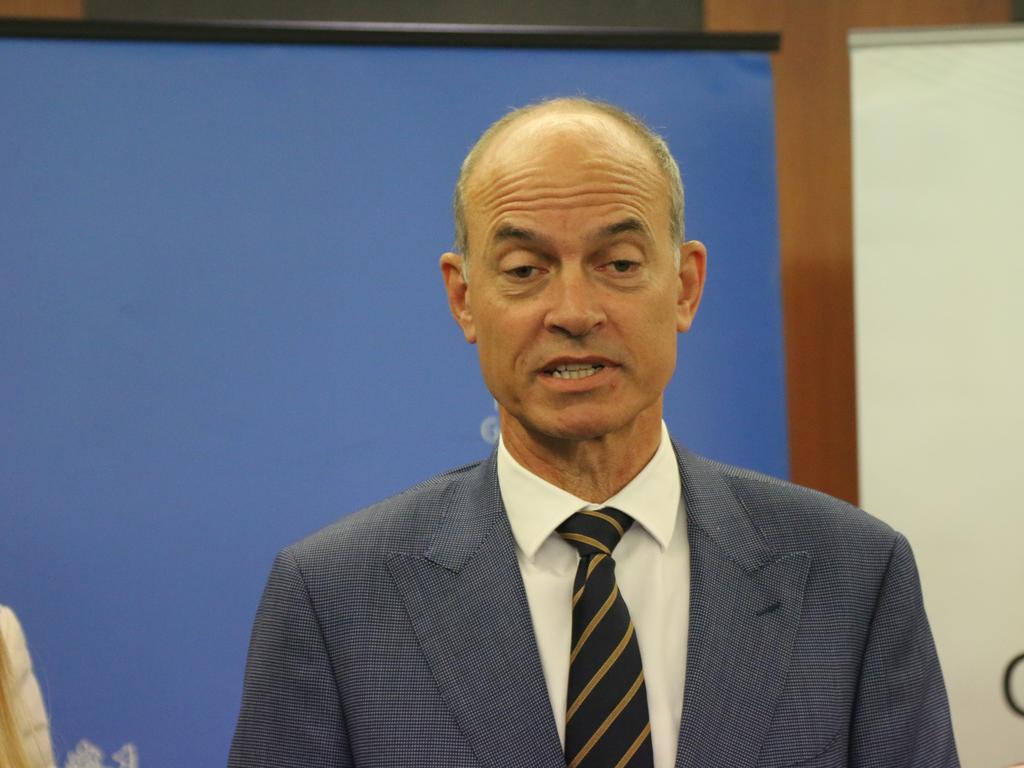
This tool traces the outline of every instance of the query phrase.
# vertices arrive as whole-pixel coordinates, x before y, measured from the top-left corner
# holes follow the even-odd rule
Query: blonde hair
[[[0,635],[0,764],[6,768],[29,768],[29,763],[18,727],[17,714],[14,710],[10,660],[9,660],[4,639]]]

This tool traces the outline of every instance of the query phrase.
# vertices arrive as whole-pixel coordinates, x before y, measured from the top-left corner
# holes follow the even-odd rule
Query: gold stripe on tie
[[[568,723],[587,697],[608,671],[619,657],[627,645],[634,632],[634,627],[631,620],[628,627],[622,639],[617,646],[580,693],[567,711],[566,723]]]
[[[576,768],[617,718],[635,695],[644,681],[644,676],[642,670],[631,687],[576,755],[567,768]]]
[[[588,579],[597,565],[607,556],[603,554],[594,555],[588,566],[586,577]],[[586,580],[573,596],[572,602],[572,606],[574,609],[581,598],[586,588]]]
[[[618,593],[618,587],[616,583],[607,599],[584,630],[570,656],[570,666],[575,659],[583,645],[593,632],[608,611],[614,603]]]
[[[582,514],[601,519],[613,526],[617,532],[620,538],[624,535],[625,531],[618,521],[614,518],[598,510],[584,510],[580,512]]]
[[[608,556],[602,554],[598,554],[593,556],[587,570],[586,579],[590,579],[589,578],[598,564]]]
[[[572,607],[575,608],[577,603],[584,593],[586,585],[585,582],[573,596],[572,601]]]
[[[557,532],[579,554],[572,595],[572,628],[566,708],[564,754],[569,768],[654,768],[649,716],[638,634],[615,578],[615,563],[612,552],[634,521],[623,512],[610,507],[576,512],[558,527]]]
[[[629,761],[649,735],[651,727],[649,721],[645,727],[622,758],[616,763],[615,768],[623,768]]]
[[[572,533],[561,533],[562,538],[580,542],[591,546],[609,556],[611,553],[607,546],[598,540],[582,534]]]

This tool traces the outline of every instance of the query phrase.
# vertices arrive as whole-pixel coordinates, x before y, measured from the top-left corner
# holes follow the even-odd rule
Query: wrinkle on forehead
[[[646,147],[622,127],[600,115],[576,112],[547,114],[529,118],[511,126],[491,144],[475,171],[468,187],[466,205],[474,212],[494,217],[522,210],[555,209],[614,204],[636,211],[663,208],[659,201],[668,197],[667,184]]]
[[[560,207],[587,206],[587,198],[599,195],[605,198],[622,196],[653,204],[659,196],[660,174],[641,168],[624,168],[622,164],[605,164],[596,160],[589,161],[579,168],[552,172],[552,167],[541,160],[529,164],[509,173],[495,173],[481,179],[473,194],[472,207],[481,210],[494,210],[519,203],[540,207]]]

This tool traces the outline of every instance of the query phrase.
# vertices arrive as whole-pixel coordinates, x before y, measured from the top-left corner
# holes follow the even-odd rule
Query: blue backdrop
[[[687,186],[687,233],[709,245],[709,283],[694,332],[680,338],[680,368],[667,396],[667,422],[676,437],[699,453],[784,476],[787,472],[771,81],[764,53],[478,49],[0,39],[0,311],[2,442],[0,461],[0,598],[23,619],[50,711],[59,760],[84,737],[111,753],[126,742],[137,744],[142,767],[223,765],[236,714],[249,629],[272,555],[282,546],[359,507],[451,466],[484,456],[493,402],[480,381],[475,356],[448,315],[436,259],[452,243],[449,197],[461,158],[480,131],[510,107],[548,96],[583,93],[636,111],[665,134],[680,161]]]

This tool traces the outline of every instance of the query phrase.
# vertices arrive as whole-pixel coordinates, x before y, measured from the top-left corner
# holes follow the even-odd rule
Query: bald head
[[[474,183],[481,167],[491,164],[507,152],[526,151],[537,141],[553,132],[574,132],[578,134],[577,146],[582,149],[593,139],[620,144],[626,150],[631,143],[645,153],[665,182],[665,200],[673,244],[680,245],[684,239],[684,195],[679,169],[664,140],[634,116],[608,103],[576,97],[556,99],[532,104],[512,111],[490,126],[471,149],[464,160],[456,186],[453,203],[455,226],[455,250],[467,257],[469,241],[466,210],[472,195]]]

